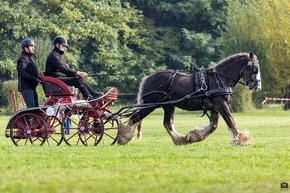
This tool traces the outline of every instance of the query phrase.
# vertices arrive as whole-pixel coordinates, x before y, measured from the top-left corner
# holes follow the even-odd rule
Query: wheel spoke
[[[26,117],[23,117],[24,121],[26,127],[30,127],[28,125],[27,119],[26,121]]]
[[[20,129],[21,127],[21,129],[25,127],[25,125],[22,125],[24,124],[18,121],[17,120],[15,124],[16,128]]]
[[[105,135],[112,139],[116,139],[115,138],[105,132],[104,133]]]
[[[58,141],[52,136],[50,136],[50,140],[51,139],[57,143],[59,143],[59,141]],[[47,141],[48,141],[48,140],[47,139]]]
[[[43,141],[39,139],[44,139],[40,137],[36,137],[34,140],[30,139],[33,143],[38,140],[41,141]]]
[[[77,134],[79,134],[77,132],[71,136],[66,140],[68,141],[69,140]]]
[[[82,139],[78,138],[76,146],[77,145],[78,145],[80,140]]]
[[[89,140],[90,138],[94,138],[96,141],[96,136],[95,138],[92,132],[92,134],[88,133],[89,137],[86,139]]]
[[[61,131],[61,123],[57,117],[54,116],[46,118],[46,122],[47,122],[49,126],[48,129],[47,144],[50,145],[60,145],[63,139]]]

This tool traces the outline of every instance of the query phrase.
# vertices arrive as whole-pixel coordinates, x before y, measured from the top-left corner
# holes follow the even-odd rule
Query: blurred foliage
[[[251,96],[252,98],[252,91],[249,91],[247,87],[238,84],[235,88],[235,92],[234,92],[231,104],[231,107],[232,111],[237,112],[242,112],[249,111],[254,109],[253,102]]]
[[[227,0],[183,0],[179,1],[165,0],[131,0],[131,3],[143,11],[145,17],[149,18],[153,25],[154,29],[154,35],[157,46],[155,47],[163,49],[155,49],[159,53],[159,57],[157,63],[165,64],[167,68],[174,69],[192,70],[201,66],[208,67],[211,62],[216,62],[220,59],[221,47],[220,35],[225,27],[227,11]]]
[[[4,99],[5,103],[8,103],[9,108],[6,108],[6,110],[1,112],[3,114],[9,114],[13,113],[13,111],[16,107],[16,111],[17,110],[24,108],[25,108],[25,104],[21,96],[20,92],[17,92],[17,80],[11,80],[7,81],[4,81],[2,87],[3,94],[6,96],[9,96],[9,98],[5,97],[1,98]]]
[[[263,97],[268,96],[274,96],[283,97],[287,91],[287,87],[290,83],[290,79],[287,78],[290,72],[290,22],[289,18],[290,8],[290,2],[287,0],[274,1],[258,0],[234,0],[229,2],[229,14],[226,31],[223,35],[224,49],[224,56],[234,52],[245,51],[253,51],[258,57],[260,61],[262,76],[262,92],[252,94],[257,105],[260,105]],[[240,90],[246,95],[247,90]],[[248,97],[252,97],[249,94]],[[240,100],[245,100],[241,98]]]

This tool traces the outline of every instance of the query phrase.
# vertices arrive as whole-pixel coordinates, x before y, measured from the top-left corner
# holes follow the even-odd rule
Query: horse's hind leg
[[[119,126],[118,133],[118,138],[117,140],[118,144],[125,144],[127,143],[133,138],[135,129],[146,116],[156,109],[156,107],[151,107],[153,108],[148,108],[142,109],[136,112],[132,115],[128,121],[127,125],[120,124]]]
[[[202,129],[194,129],[189,132],[186,137],[188,142],[190,143],[202,141],[203,140],[216,130],[216,129],[218,126],[219,113],[216,111],[211,111],[210,117],[210,121],[209,125],[206,126]]]
[[[174,115],[175,107],[170,105],[168,106],[163,106],[164,112],[164,117],[163,124],[166,129],[168,133],[171,137],[175,145],[180,145],[187,144],[186,139],[186,137],[182,135],[177,132],[174,126]]]
[[[141,120],[138,124],[137,129],[137,137],[138,141],[141,141],[142,139],[142,122]]]

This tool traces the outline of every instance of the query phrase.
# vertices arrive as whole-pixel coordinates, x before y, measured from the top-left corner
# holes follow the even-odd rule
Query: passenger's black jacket
[[[35,90],[40,79],[38,73],[38,69],[34,59],[33,58],[34,56],[35,55],[24,52],[22,52],[17,62],[18,82],[18,90],[21,91],[27,89],[31,89]]]
[[[55,47],[49,55],[48,55],[46,63],[45,75],[47,76],[58,77],[69,77],[76,76],[77,71],[69,68],[64,59],[63,54],[64,52],[59,50],[56,48]]]

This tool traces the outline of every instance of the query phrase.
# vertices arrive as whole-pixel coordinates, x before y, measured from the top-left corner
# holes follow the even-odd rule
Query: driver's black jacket
[[[77,71],[73,69],[70,69],[68,65],[66,63],[63,56],[64,52],[59,50],[56,48],[55,47],[49,55],[48,55],[46,63],[45,74],[46,76],[57,77],[55,78],[62,77],[72,77],[76,76]]]

